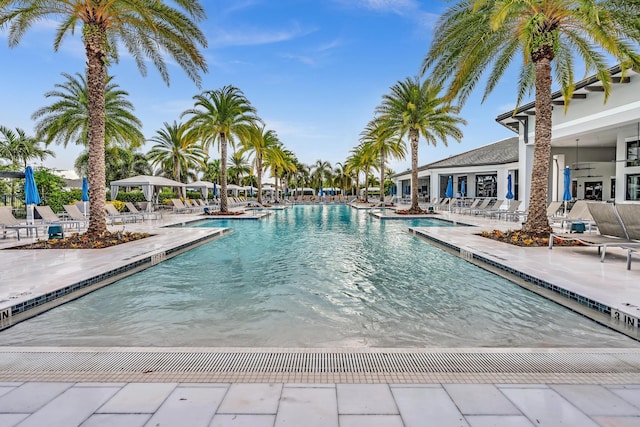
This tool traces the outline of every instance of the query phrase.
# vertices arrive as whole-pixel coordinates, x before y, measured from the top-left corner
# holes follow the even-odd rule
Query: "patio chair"
[[[114,225],[117,221],[121,221],[123,223],[128,222],[126,221],[133,222],[137,222],[138,218],[144,219],[138,214],[129,214],[118,211],[114,205],[109,203],[105,203],[105,209],[107,216],[107,220],[111,220],[111,225]]]
[[[552,218],[552,219],[560,220],[560,226],[564,231],[566,226],[570,228],[574,223],[584,223],[587,227],[590,233],[591,231],[592,225],[595,225],[594,220],[590,211],[587,206],[587,200],[577,200],[565,218],[565,216]]]
[[[472,213],[475,215],[482,215],[486,216],[488,213],[493,212],[497,212],[502,205],[504,201],[505,200],[499,199],[501,200],[495,200],[494,204],[490,204],[483,209],[482,207],[473,210]]]
[[[477,211],[481,211],[486,210],[490,203],[491,203],[491,199],[490,198],[487,198],[483,199],[477,199],[481,201],[474,207],[471,207],[467,209],[463,209],[463,213],[473,214]]]
[[[179,199],[171,199],[171,201],[173,205],[173,212],[176,213],[188,213],[192,212],[192,208],[185,206],[183,202]]]
[[[132,202],[125,202],[125,205],[129,212],[134,215],[139,215],[140,218],[145,219],[153,217],[153,219],[157,219],[158,216],[156,212],[139,211],[136,207]]]
[[[484,213],[484,215],[492,218],[497,216],[499,220],[503,217],[501,216],[505,214],[505,218],[515,213],[521,205],[522,201],[516,200],[512,200],[507,208],[508,209],[503,209],[491,210]]]
[[[601,262],[604,262],[607,247],[618,247],[627,250],[627,269],[630,269],[631,252],[640,248],[640,240],[630,238],[630,236],[618,211],[616,205],[609,203],[587,203],[588,209],[599,231],[600,235],[591,235],[587,237],[573,237],[576,235],[558,234],[551,233],[549,241],[549,248],[552,249],[555,238],[578,241],[584,245],[597,247]],[[625,219],[627,219],[627,215],[637,215],[637,212],[633,212],[633,208],[629,209],[623,208]],[[629,218],[631,221],[632,229],[637,232],[637,223],[638,219]],[[640,237],[637,234],[632,237]]]
[[[63,228],[65,225],[70,226],[75,226],[79,231],[82,224],[86,225],[87,220],[73,220],[75,219],[68,220],[59,218],[57,214],[53,212],[50,206],[43,205],[45,206],[35,206],[35,209],[41,217],[44,224],[53,225],[61,225]]]
[[[11,206],[0,206],[0,227],[2,227],[4,236],[6,239],[6,230],[11,230],[15,231],[17,235],[17,239],[20,240],[20,229],[26,229],[28,236],[34,229],[36,237],[38,237],[38,226],[34,225],[23,224],[18,221],[13,215]]]
[[[547,217],[556,217],[558,211],[562,206],[563,202],[559,201],[551,201],[547,208]]]
[[[84,215],[82,211],[75,205],[63,205],[63,208],[68,216],[70,218],[74,220],[87,222],[89,217]]]

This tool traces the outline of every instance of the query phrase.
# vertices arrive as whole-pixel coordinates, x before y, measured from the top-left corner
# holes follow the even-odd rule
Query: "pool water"
[[[264,220],[203,220],[191,226],[202,227],[231,227],[234,232],[13,327],[0,333],[0,345],[111,346],[342,347],[568,347],[635,347],[636,342],[406,233],[409,226],[453,226],[449,223],[432,219],[410,220],[380,220],[346,206],[317,206],[296,206],[274,213]]]

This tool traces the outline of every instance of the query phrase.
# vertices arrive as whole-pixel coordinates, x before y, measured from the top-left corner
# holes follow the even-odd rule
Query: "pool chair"
[[[127,213],[123,213],[117,210],[113,204],[107,203],[105,205],[105,209],[107,220],[111,221],[111,225],[113,225],[117,222],[123,222],[121,223],[130,222],[137,222],[138,218],[143,219],[140,214]]]
[[[6,230],[10,230],[15,231],[17,235],[17,239],[20,240],[20,230],[22,229],[26,230],[29,236],[35,229],[35,236],[38,237],[38,226],[34,225],[23,224],[18,221],[13,215],[11,206],[0,206],[0,227],[3,231],[3,234],[6,239]]]
[[[471,213],[475,215],[485,215],[490,212],[497,212],[499,208],[500,208],[504,201],[505,200],[496,200],[492,203],[485,204],[485,203],[481,204],[478,208],[474,209]],[[485,206],[484,208],[481,206]]]
[[[462,208],[461,213],[469,214],[473,214],[477,211],[481,211],[487,208],[491,202],[491,198],[486,198],[484,199],[475,199],[479,202],[477,203],[473,203],[471,204],[475,206],[471,206],[468,208]]]
[[[173,212],[176,213],[191,213],[192,209],[191,208],[186,206],[180,199],[171,199],[171,201],[173,205]]]
[[[547,208],[547,217],[552,218],[556,217],[558,212],[562,206],[563,202],[559,201],[551,201]]]
[[[560,222],[560,228],[570,230],[573,224],[583,223],[590,233],[591,231],[592,225],[595,225],[591,212],[587,207],[587,200],[577,200],[574,204],[566,216],[560,216],[552,217],[551,222]]]
[[[132,202],[125,202],[125,205],[128,211],[132,214],[137,215],[144,220],[145,219],[152,219],[150,218],[157,219],[159,215],[155,212],[139,211],[136,207]]]
[[[640,247],[640,235],[637,234],[640,227],[637,215],[640,215],[640,205],[636,208],[622,208],[625,219],[630,220],[630,229],[633,231],[630,234],[618,210],[616,205],[609,203],[587,203],[587,207],[599,231],[599,235],[592,235],[576,237],[576,234],[559,234],[551,233],[549,241],[549,249],[553,247],[554,239],[573,240],[577,241],[584,245],[588,246],[597,247],[601,262],[604,262],[606,251],[608,247],[618,247],[627,251],[627,269],[630,269],[631,259],[632,252],[637,251]],[[629,218],[628,215],[636,215],[636,218]]]
[[[35,209],[40,216],[44,224],[51,225],[69,226],[70,227],[75,226],[79,231],[82,225],[86,225],[87,220],[76,220],[72,219],[70,220],[62,219],[48,206],[35,206]]]
[[[522,202],[518,200],[512,200],[507,208],[508,209],[498,209],[486,211],[484,212],[484,216],[486,217],[502,219],[503,214],[506,218],[510,215],[515,214]]]
[[[74,220],[87,222],[89,220],[89,216],[85,216],[81,210],[75,205],[63,205],[63,209],[64,209],[68,217]]]

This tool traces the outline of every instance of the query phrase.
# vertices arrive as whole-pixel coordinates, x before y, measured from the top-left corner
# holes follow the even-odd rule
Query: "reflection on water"
[[[608,329],[407,234],[408,226],[448,224],[430,220],[412,221],[381,221],[345,206],[301,206],[275,213],[263,221],[205,221],[197,226],[232,227],[234,233],[181,255],[0,333],[0,345],[191,346],[238,346],[311,347],[346,346],[397,347],[533,347],[546,346],[611,347],[636,346],[636,342]]]

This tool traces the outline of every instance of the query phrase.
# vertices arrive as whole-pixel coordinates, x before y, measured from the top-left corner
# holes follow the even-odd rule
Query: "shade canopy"
[[[512,177],[510,173],[507,177],[507,190],[506,199],[514,199],[514,195],[512,191]]]
[[[184,192],[186,184],[166,178],[157,176],[138,175],[133,177],[123,179],[115,181],[111,181],[110,185],[111,187],[111,201],[116,199],[119,187],[141,187],[146,201],[151,202],[156,188],[162,188],[166,187],[179,188],[182,195],[184,196]]]
[[[453,178],[450,176],[449,176],[446,190],[445,195],[445,197],[450,198],[454,197],[453,196]]]
[[[215,188],[214,183],[208,181],[204,181],[198,180],[200,181],[195,181],[191,183],[186,184],[186,188],[200,190],[201,193],[204,199],[208,200],[208,192],[209,190],[213,190]]]

